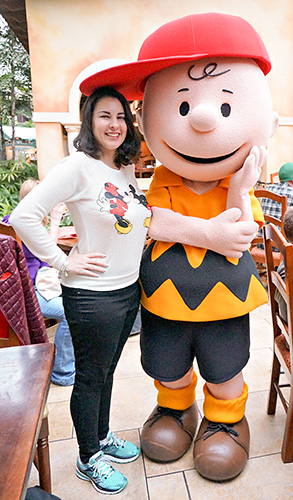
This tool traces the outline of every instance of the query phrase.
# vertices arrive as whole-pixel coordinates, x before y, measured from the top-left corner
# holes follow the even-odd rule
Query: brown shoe
[[[248,423],[244,416],[240,421],[234,424],[224,424],[211,422],[204,418],[203,419],[199,429],[195,440],[193,453],[195,466],[196,470],[205,478],[215,481],[222,481],[231,479],[237,476],[243,469],[248,459],[249,453],[250,436]]]
[[[191,407],[183,411],[166,408],[157,405],[143,426],[141,437],[141,447],[144,453],[152,460],[158,462],[171,462],[180,458],[189,448],[193,440],[197,426],[198,415],[197,414],[197,406],[195,402]]]

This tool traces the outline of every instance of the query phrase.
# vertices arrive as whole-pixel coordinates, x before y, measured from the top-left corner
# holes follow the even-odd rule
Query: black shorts
[[[188,371],[196,358],[200,373],[205,381],[216,384],[226,382],[238,374],[248,362],[249,358],[250,337],[249,332],[249,315],[218,321],[202,322],[195,322],[173,321],[162,318],[151,313],[142,307],[141,311],[142,317],[142,327],[140,339],[141,349],[141,359],[143,368],[147,374],[158,381],[169,382],[182,378]]]

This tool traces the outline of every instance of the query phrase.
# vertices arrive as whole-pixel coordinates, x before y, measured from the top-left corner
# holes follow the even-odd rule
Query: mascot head
[[[165,167],[187,179],[206,182],[229,176],[242,166],[253,145],[265,145],[276,130],[279,116],[273,111],[270,93],[265,76],[271,69],[270,59],[262,40],[251,25],[243,19],[236,16],[214,13],[207,13],[188,16],[165,24],[148,37],[143,44],[136,62],[110,68],[95,74],[83,81],[79,89],[88,96],[100,85],[112,85],[130,100],[143,99],[143,105],[137,116],[140,128],[152,153]]]

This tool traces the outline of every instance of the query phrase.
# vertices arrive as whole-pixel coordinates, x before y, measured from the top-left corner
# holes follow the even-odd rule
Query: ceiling
[[[25,0],[0,0],[0,13],[16,36],[25,48],[28,53],[29,49],[28,35],[26,13]]]

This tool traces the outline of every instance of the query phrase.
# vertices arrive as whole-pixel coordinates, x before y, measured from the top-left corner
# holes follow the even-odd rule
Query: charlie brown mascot
[[[195,467],[202,476],[215,481],[232,479],[243,470],[249,455],[249,429],[245,414],[248,387],[243,379],[242,370],[249,360],[249,312],[268,300],[249,251],[250,243],[263,220],[261,209],[252,192],[266,158],[266,145],[278,125],[278,116],[272,109],[271,97],[265,77],[272,67],[264,43],[249,23],[239,17],[215,13],[207,13],[188,16],[165,24],[148,37],[142,45],[137,61],[105,70],[90,77],[81,85],[81,91],[88,95],[98,85],[112,85],[130,100],[144,100],[136,118],[150,150],[162,165],[156,168],[147,198],[153,214],[149,232],[152,240],[143,257],[141,268],[142,298],[142,318],[141,347],[143,369],[154,379],[158,394],[158,404],[144,425],[142,432],[142,449],[153,461],[166,462],[176,460],[186,452],[193,440],[197,426],[197,409],[195,401],[196,374],[193,367],[194,359],[204,380],[204,415],[195,439],[193,452]]]

